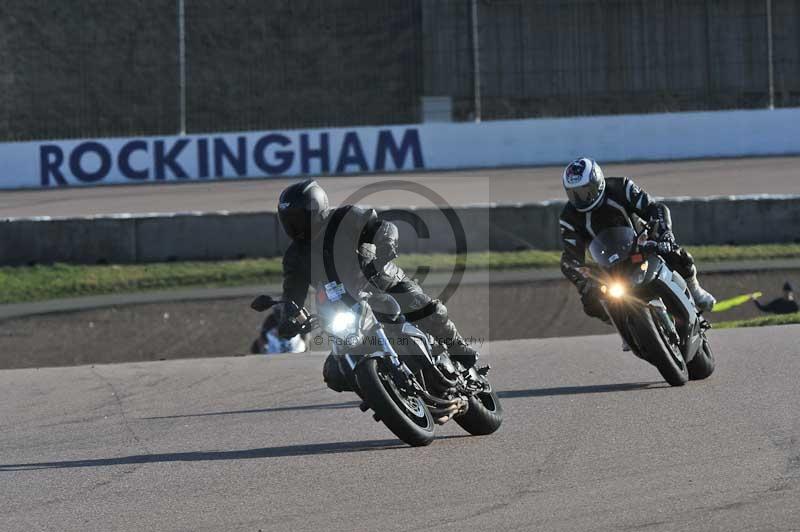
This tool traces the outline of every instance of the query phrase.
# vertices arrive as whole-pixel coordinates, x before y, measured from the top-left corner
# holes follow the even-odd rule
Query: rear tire
[[[656,367],[666,382],[673,386],[683,386],[688,382],[689,378],[687,366],[677,345],[672,345],[668,337],[657,324],[651,311],[643,311],[638,316],[642,318],[635,331],[638,343],[644,351],[643,356]]]
[[[381,373],[378,358],[366,358],[361,361],[356,368],[356,379],[365,401],[374,412],[377,417],[400,439],[411,446],[427,446],[433,441],[435,426],[431,415],[425,404],[418,397],[406,397],[402,395],[389,377]]]
[[[707,339],[703,338],[702,347],[692,360],[687,365],[689,377],[692,380],[702,380],[707,378],[715,371],[715,361],[714,356]]]
[[[470,434],[475,436],[492,434],[500,428],[503,418],[503,411],[502,406],[494,390],[470,397],[468,401],[469,405],[466,413],[460,416],[454,418],[455,422]]]

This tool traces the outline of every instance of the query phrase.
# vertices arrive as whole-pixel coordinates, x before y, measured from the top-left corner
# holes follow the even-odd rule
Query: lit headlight
[[[625,288],[622,284],[618,283],[612,283],[608,290],[609,295],[614,298],[622,298],[625,294]]]
[[[356,316],[351,312],[341,312],[335,315],[330,325],[331,332],[335,334],[342,334],[353,330],[356,320]]]
[[[624,286],[621,283],[615,282],[608,286],[604,285],[601,286],[601,292],[610,296],[618,299],[624,296],[626,291]]]

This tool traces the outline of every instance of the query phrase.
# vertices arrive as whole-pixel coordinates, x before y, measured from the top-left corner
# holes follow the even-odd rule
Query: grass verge
[[[185,262],[127,265],[71,265],[63,264],[0,268],[0,304],[24,302],[93,295],[175,289],[190,287],[217,287],[267,283],[279,281],[281,273],[281,260],[277,258],[231,261],[201,262]],[[519,251],[470,253],[466,258],[466,267],[470,270],[496,270],[558,268],[560,251]],[[689,248],[699,263],[761,259],[800,258],[800,243],[750,246],[709,246]],[[404,268],[413,271],[422,265],[433,271],[450,271],[458,259],[455,255],[439,254],[408,254],[400,257],[397,262]]]
[[[756,327],[778,325],[796,324],[800,322],[800,312],[796,313],[779,315],[772,315],[749,319],[722,322],[713,324],[715,329],[724,329],[744,327]]]

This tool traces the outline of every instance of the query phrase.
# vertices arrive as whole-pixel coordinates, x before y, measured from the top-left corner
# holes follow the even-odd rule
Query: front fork
[[[642,305],[646,307],[646,311],[652,310],[656,316],[654,316],[664,327],[667,334],[676,345],[680,345],[680,337],[674,323],[670,318],[665,305],[661,299],[654,299],[646,303],[641,301]],[[607,300],[601,298],[601,303],[606,313],[622,338],[633,350],[634,353],[640,358],[644,358],[639,353],[640,350],[636,341],[628,332],[624,322],[626,313],[622,310],[612,310]]]
[[[361,360],[372,358],[380,358],[389,362],[387,369],[392,373],[393,380],[398,387],[406,393],[415,394],[419,393],[419,386],[416,382],[415,376],[405,363],[402,362],[382,327],[376,327],[372,332],[376,337],[382,350],[366,355],[355,357],[348,353],[344,357],[351,370],[354,372],[356,367]]]
[[[392,373],[393,380],[400,390],[407,394],[421,398],[437,423],[442,424],[454,416],[465,413],[469,407],[466,398],[458,397],[450,399],[441,398],[433,395],[420,385],[412,371],[402,362],[385,333],[382,327],[373,331],[384,351],[367,355],[362,358],[381,358],[390,362],[389,369]],[[354,369],[354,362],[349,354],[345,357]]]
[[[653,300],[648,303],[649,307],[654,310],[655,317],[657,317],[664,328],[667,335],[674,344],[680,346],[681,344],[680,337],[675,327],[675,323],[670,317],[665,305],[662,300],[658,299],[659,300]]]
[[[600,302],[604,309],[612,324],[615,328],[626,344],[632,348],[634,353],[639,357],[638,350],[639,352],[638,346],[630,336],[621,322],[623,317],[620,312],[612,312],[609,303],[606,299],[602,298],[601,297]]]

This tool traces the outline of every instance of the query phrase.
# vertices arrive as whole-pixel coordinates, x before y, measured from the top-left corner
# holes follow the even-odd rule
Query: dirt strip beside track
[[[0,322],[0,368],[17,368],[218,356],[247,353],[259,327],[261,316],[249,309],[250,296],[208,301],[162,302],[5,320]],[[463,284],[448,303],[451,314],[465,336],[480,344],[489,340],[605,334],[613,331],[610,327],[583,314],[576,291],[565,280],[518,283]],[[778,296],[785,279],[800,281],[800,270],[780,270],[701,275],[704,285],[720,299],[760,290],[766,300]],[[712,321],[740,319],[761,315],[751,302],[726,312],[711,315]],[[429,292],[436,296],[438,289],[431,286]],[[325,339],[315,349],[325,349]]]

